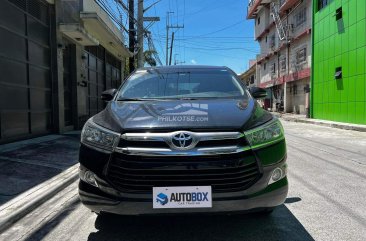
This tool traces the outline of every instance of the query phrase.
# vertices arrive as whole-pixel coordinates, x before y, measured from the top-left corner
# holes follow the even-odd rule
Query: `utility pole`
[[[161,0],[158,1],[154,3],[145,9],[144,8],[144,0],[138,0],[138,6],[137,27],[137,67],[139,68],[143,67],[145,62],[144,51],[144,37],[148,32],[146,28],[145,30],[144,23],[145,22],[150,22],[150,25],[147,26],[147,28],[153,24],[153,22],[161,21],[159,17],[144,17],[144,13],[157,3],[161,1]]]
[[[132,73],[135,69],[135,37],[136,33],[134,25],[135,18],[134,17],[134,0],[129,0],[128,8],[129,22],[129,51],[133,53],[132,57],[129,58],[129,72]]]
[[[170,54],[169,65],[171,65],[172,59],[173,46],[174,42],[174,38],[175,32],[172,32],[172,37],[170,50]]]
[[[175,25],[176,26],[170,25],[169,17],[170,15],[171,14],[175,12],[167,12],[166,23],[166,65],[168,65],[169,55],[168,53],[169,49],[168,45],[169,39],[169,29],[175,29],[184,28],[184,24],[183,26]],[[173,45],[173,40],[172,42],[172,47]],[[172,36],[174,36],[173,34]],[[171,57],[170,58],[171,60]]]
[[[138,8],[137,27],[137,33],[138,51],[137,56],[138,62],[137,67],[140,68],[144,66],[144,23],[143,15],[144,11],[143,4],[143,0],[138,0]]]

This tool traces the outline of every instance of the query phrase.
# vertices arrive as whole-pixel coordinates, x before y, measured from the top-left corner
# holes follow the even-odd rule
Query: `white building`
[[[255,19],[255,38],[258,42],[260,46],[260,53],[257,57],[257,77],[260,87],[269,89],[270,96],[267,102],[266,107],[275,110],[304,114],[306,113],[306,99],[308,95],[310,83],[311,51],[311,35],[312,7],[311,0],[250,0],[248,8],[247,19]]]

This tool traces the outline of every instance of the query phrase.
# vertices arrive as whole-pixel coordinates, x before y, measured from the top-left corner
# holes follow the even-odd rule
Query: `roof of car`
[[[165,72],[173,72],[180,71],[185,70],[183,71],[206,70],[231,70],[227,67],[225,66],[217,66],[199,65],[173,65],[171,66],[163,66],[145,67],[137,69],[139,70],[157,70]]]

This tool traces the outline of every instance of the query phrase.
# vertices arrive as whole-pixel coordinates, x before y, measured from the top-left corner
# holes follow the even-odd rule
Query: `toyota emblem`
[[[172,141],[171,139],[173,146],[177,149],[182,149],[180,150],[190,149],[193,145],[194,141],[192,135],[186,132],[178,132],[180,133],[175,133],[172,137]]]

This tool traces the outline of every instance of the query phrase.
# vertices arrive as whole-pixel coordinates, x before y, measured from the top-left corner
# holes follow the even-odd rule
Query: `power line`
[[[222,51],[239,50],[243,50],[248,52],[257,53],[259,52],[257,51],[245,48],[240,47],[236,47],[220,48],[211,48],[195,47],[186,47],[189,49],[201,50],[214,51]]]
[[[111,9],[107,6],[107,2],[105,1],[99,0],[95,0],[97,4],[105,10],[107,14],[111,19],[114,23],[126,32],[128,32],[128,31],[120,20],[115,15]]]
[[[162,63],[160,58],[156,50],[155,46],[151,37],[151,34],[146,34],[147,36],[147,38],[149,49],[152,53],[154,55],[156,62],[160,65],[162,65]]]
[[[244,59],[242,58],[237,57],[226,55],[224,55],[220,53],[217,53],[209,51],[209,52],[201,50],[196,50],[196,52],[200,52],[198,53],[214,56],[219,56],[233,59],[242,60]]]
[[[239,24],[244,22],[244,20],[241,20],[235,23],[220,29],[215,31],[204,34],[191,37],[192,38],[199,38],[214,34],[224,31],[233,27],[239,25]],[[187,38],[185,39],[189,39],[191,38]]]
[[[197,36],[185,36],[186,38],[184,39],[189,40],[196,38],[203,39],[252,39],[253,41],[254,37],[252,36],[242,36],[244,37],[236,36],[201,36],[203,37]],[[165,36],[163,35],[158,35],[160,34],[156,35],[162,38]]]
[[[188,16],[192,16],[205,11],[206,12],[210,11],[227,6],[231,5],[227,3],[227,0],[226,0],[224,4],[221,4],[217,6],[215,6],[211,8],[209,7],[212,6],[212,0],[209,0],[209,5],[201,8],[199,10],[189,13],[184,13],[183,15]],[[236,3],[234,2],[238,0],[232,0],[233,3]],[[180,15],[178,16],[182,17],[182,15]],[[162,19],[165,19],[163,16]]]
[[[213,50],[218,49],[229,49],[233,48],[238,49],[246,49],[250,50],[248,48],[244,48],[241,46],[226,46],[228,45],[224,46],[212,45],[207,45],[187,43],[188,48],[196,48],[198,47],[209,48]]]

